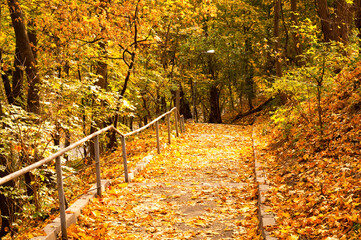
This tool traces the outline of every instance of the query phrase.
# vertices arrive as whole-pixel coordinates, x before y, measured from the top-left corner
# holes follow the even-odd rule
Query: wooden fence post
[[[171,134],[170,119],[170,114],[167,115],[167,120],[168,134],[168,143],[171,144]]]
[[[178,121],[178,109],[176,109],[175,112],[175,122],[176,132],[176,136],[179,137]]]
[[[183,114],[182,116],[182,131],[184,134],[185,130],[185,120]]]
[[[182,114],[180,117],[179,124],[180,122],[180,128],[182,135],[184,133],[183,124],[183,120],[184,118]]]
[[[62,169],[61,166],[61,160],[60,156],[56,158],[56,167],[57,179],[57,183],[59,202],[60,212],[61,224],[62,240],[67,240],[67,229],[66,222],[65,203],[65,199],[63,187]]]
[[[125,136],[123,136],[121,137],[122,145],[122,152],[123,158],[124,170],[125,182],[129,182],[128,174],[127,159],[126,147]]]
[[[101,191],[101,181],[100,166],[100,162],[99,145],[99,135],[95,136],[94,143],[95,158],[96,170],[96,178],[97,194],[100,198],[102,194]]]
[[[157,153],[160,154],[160,146],[159,131],[159,121],[157,121],[156,124],[156,135],[157,149]]]

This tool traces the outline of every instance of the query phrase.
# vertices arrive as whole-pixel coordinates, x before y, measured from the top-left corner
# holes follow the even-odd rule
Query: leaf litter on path
[[[251,127],[224,125],[194,124],[187,126],[187,132],[175,141],[159,155],[155,156],[145,169],[125,188],[122,179],[116,179],[102,197],[94,199],[83,211],[77,224],[70,227],[68,235],[70,239],[261,239],[258,228],[257,207],[257,187],[254,177],[254,162],[252,150]]]

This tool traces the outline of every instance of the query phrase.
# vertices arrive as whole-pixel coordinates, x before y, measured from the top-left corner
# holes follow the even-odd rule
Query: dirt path
[[[257,212],[257,186],[254,179],[254,162],[252,150],[251,128],[239,126],[195,124],[187,126],[187,133],[175,141],[159,155],[155,156],[145,169],[127,186],[120,181],[114,181],[109,190],[105,192],[102,199],[94,199],[90,205],[84,209],[76,226],[70,227],[69,234],[72,239],[259,239]]]

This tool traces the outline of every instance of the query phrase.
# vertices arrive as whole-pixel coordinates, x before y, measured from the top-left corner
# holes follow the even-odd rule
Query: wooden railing
[[[184,117],[179,115],[176,106],[174,108],[155,119],[148,124],[134,131],[125,134],[121,132],[112,125],[106,127],[98,131],[83,138],[67,147],[62,149],[55,153],[37,162],[19,170],[4,177],[0,178],[0,186],[7,182],[15,179],[55,159],[58,192],[61,223],[62,239],[67,239],[66,217],[65,208],[65,197],[63,187],[63,181],[61,161],[60,157],[69,151],[90,140],[94,139],[95,158],[96,174],[96,181],[97,195],[101,197],[101,177],[99,146],[99,135],[108,131],[114,131],[121,136],[124,171],[125,182],[129,182],[127,161],[126,144],[126,137],[139,133],[144,130],[155,124],[156,128],[156,137],[157,153],[160,154],[159,122],[162,118],[167,117],[168,143],[171,144],[171,135],[170,114],[174,112],[176,136],[179,137],[179,127],[182,134],[184,131]]]

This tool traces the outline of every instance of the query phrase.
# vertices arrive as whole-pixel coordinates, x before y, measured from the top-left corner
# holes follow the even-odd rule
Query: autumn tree
[[[39,92],[40,76],[37,69],[35,58],[33,52],[31,48],[31,44],[28,36],[28,32],[24,23],[24,19],[21,8],[19,4],[16,0],[8,0],[8,4],[16,39],[16,43],[17,51],[16,57],[18,57],[16,65],[24,66],[28,82],[27,108],[28,111],[35,113],[40,113],[40,101]],[[20,83],[16,83],[16,85]]]

